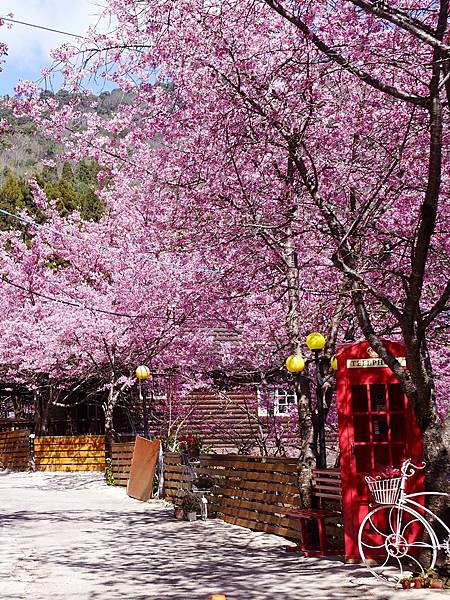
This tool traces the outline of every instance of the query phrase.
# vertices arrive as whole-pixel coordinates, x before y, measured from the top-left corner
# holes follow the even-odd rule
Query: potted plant
[[[188,494],[184,496],[182,503],[182,508],[185,516],[188,521],[195,521],[197,517],[197,512],[199,507],[199,503],[197,498]]]
[[[174,515],[175,519],[184,519],[184,511],[182,506],[180,505],[175,505],[174,508]]]
[[[196,477],[192,481],[192,487],[194,491],[207,491],[211,489],[215,484],[214,480],[207,476],[201,475]]]
[[[400,580],[400,583],[403,589],[411,589],[413,582],[413,578],[411,577],[405,577]]]
[[[200,454],[203,442],[203,439],[197,434],[190,433],[185,436],[179,439],[178,448],[180,453],[186,455],[189,460],[193,460],[195,461],[199,459]]]
[[[416,580],[419,579],[421,580],[422,587],[437,589],[444,589],[444,580],[440,579],[439,574],[432,568],[430,568],[426,571],[420,573]],[[415,585],[420,588],[420,583],[419,586]]]

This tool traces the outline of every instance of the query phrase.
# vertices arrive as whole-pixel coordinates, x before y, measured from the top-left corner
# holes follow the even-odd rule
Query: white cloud
[[[97,24],[103,6],[97,1],[93,0],[0,0],[0,15],[5,16],[9,13],[13,13],[14,19],[80,35],[84,34],[88,27]],[[4,26],[0,28],[0,39],[9,46],[6,66],[8,70],[14,69],[17,74],[17,79],[30,78],[35,79],[39,77],[39,68],[50,64],[49,51],[64,42],[77,43],[75,38],[14,23],[12,29],[8,29]]]

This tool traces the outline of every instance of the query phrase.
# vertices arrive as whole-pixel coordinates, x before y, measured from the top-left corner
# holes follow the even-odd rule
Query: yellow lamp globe
[[[338,367],[338,364],[336,355],[333,355],[330,360],[330,365],[333,370],[336,371]]]
[[[292,373],[297,373],[303,371],[305,367],[305,362],[302,356],[298,354],[291,354],[286,360],[285,365],[287,370]]]
[[[326,341],[324,337],[321,333],[317,332],[313,332],[308,335],[306,339],[306,343],[309,349],[315,351],[321,350],[324,348]]]
[[[136,373],[136,377],[140,380],[144,380],[151,376],[150,375],[150,370],[147,366],[143,365],[137,367],[135,373]]]

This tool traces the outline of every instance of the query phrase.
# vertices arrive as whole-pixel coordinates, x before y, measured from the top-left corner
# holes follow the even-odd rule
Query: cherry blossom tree
[[[447,4],[432,3],[425,9],[416,3],[336,2],[309,3],[233,0],[216,2],[159,0],[153,2],[110,0],[106,12],[118,26],[108,35],[91,32],[81,47],[62,46],[53,55],[62,64],[68,87],[78,91],[85,76],[101,76],[135,97],[108,122],[94,112],[82,116],[75,96],[72,103],[60,108],[56,99],[35,100],[39,91],[29,84],[22,84],[23,102],[14,108],[32,115],[44,131],[65,145],[65,159],[78,160],[88,155],[102,165],[99,194],[108,209],[98,226],[60,222],[58,228],[95,239],[96,251],[104,244],[154,257],[154,269],[137,296],[130,277],[126,296],[111,296],[111,306],[128,307],[157,285],[164,288],[167,271],[174,286],[168,293],[197,336],[186,328],[158,359],[191,368],[194,362],[203,373],[214,371],[265,373],[292,351],[300,351],[302,337],[312,329],[326,328],[330,332],[329,355],[335,342],[355,328],[365,336],[399,378],[414,407],[426,442],[431,478],[442,481],[448,465],[445,442],[446,430],[437,414],[432,391],[444,392],[446,381],[437,371],[449,339],[445,311],[448,299],[448,216],[441,209],[442,198],[448,195],[447,154],[448,123],[446,26]],[[309,390],[297,380],[301,461],[311,464],[315,414]],[[231,327],[241,338],[219,355],[197,334],[217,325]],[[408,350],[408,372],[383,347],[382,338],[392,336],[403,339]],[[102,256],[110,276],[124,266],[109,253]],[[441,413],[448,411],[445,393],[440,398]],[[85,255],[86,266],[96,264],[89,252]]]
[[[41,191],[35,186],[35,198],[46,217],[46,225],[31,225],[28,229],[29,237],[23,239],[21,232],[10,230],[2,232],[2,252],[0,256],[3,289],[10,291],[2,295],[3,333],[0,351],[4,378],[10,381],[25,382],[33,388],[51,390],[44,408],[43,431],[50,404],[61,403],[61,392],[69,393],[72,387],[89,384],[104,393],[105,422],[108,433],[112,427],[112,412],[122,393],[134,383],[134,369],[141,361],[153,365],[156,355],[161,364],[173,364],[173,357],[177,355],[183,365],[189,352],[184,342],[190,339],[192,351],[197,343],[194,324],[191,320],[188,292],[184,293],[185,270],[173,270],[170,265],[156,264],[153,255],[146,253],[140,238],[119,247],[115,247],[112,234],[97,224],[82,222],[76,214],[66,221],[48,203]],[[202,344],[208,346],[208,336],[203,331]],[[179,333],[186,329],[186,339]],[[112,224],[102,223],[106,229]]]
[[[356,85],[370,102],[377,101],[377,118],[390,115],[395,131],[383,130],[384,138],[389,144],[389,156],[377,187],[368,185],[367,176],[347,187],[352,210],[345,222],[337,216],[335,199],[331,197],[323,176],[317,170],[316,156],[306,144],[295,149],[295,160],[299,176],[311,198],[322,214],[335,241],[333,263],[345,276],[351,287],[351,294],[359,326],[370,343],[398,377],[413,406],[426,443],[429,481],[444,487],[449,466],[447,424],[440,421],[434,401],[433,359],[427,335],[432,339],[438,330],[448,326],[446,312],[450,294],[450,281],[448,277],[448,217],[442,207],[443,199],[449,196],[449,183],[445,168],[448,164],[449,106],[450,96],[448,26],[449,9],[447,1],[424,3],[375,2],[355,0],[333,3],[332,7],[323,2],[296,11],[296,3],[265,0],[267,5],[295,28],[303,40],[322,55],[350,85]],[[383,345],[375,312],[381,309],[386,312],[405,342],[408,356],[408,370],[401,366]],[[353,152],[361,152],[362,145],[359,139],[354,139]],[[438,347],[434,361],[438,362],[442,348]]]

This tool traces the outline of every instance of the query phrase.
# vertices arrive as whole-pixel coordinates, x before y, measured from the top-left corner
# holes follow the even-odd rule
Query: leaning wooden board
[[[159,456],[160,446],[160,440],[151,441],[137,435],[135,442],[127,491],[128,496],[144,501],[147,501],[152,495],[154,479]]]

